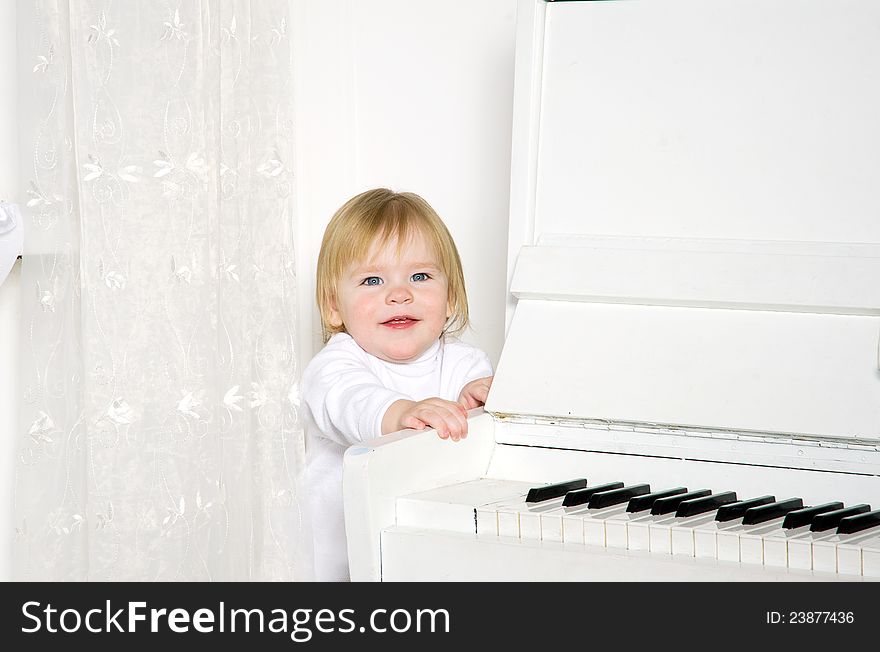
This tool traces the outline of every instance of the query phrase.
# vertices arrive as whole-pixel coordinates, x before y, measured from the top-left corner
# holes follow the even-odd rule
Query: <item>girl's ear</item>
[[[330,298],[328,305],[328,317],[330,326],[334,328],[340,328],[343,324],[340,312],[339,312],[335,295]]]

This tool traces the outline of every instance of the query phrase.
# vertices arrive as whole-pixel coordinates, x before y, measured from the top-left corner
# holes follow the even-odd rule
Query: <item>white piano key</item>
[[[583,523],[584,533],[584,543],[587,545],[605,547],[605,533],[604,522],[594,520],[591,518],[585,518]]]
[[[708,523],[714,520],[714,512],[710,514],[702,514],[687,518],[681,518],[670,515],[659,517],[649,525],[649,534],[650,550],[659,554],[677,554],[695,557],[694,528],[700,525]]]
[[[788,549],[789,537],[782,537],[774,536],[772,532],[771,534],[765,537],[763,543],[763,561],[766,566],[784,568],[788,568]],[[808,527],[798,528],[803,530],[800,534],[808,532]],[[790,536],[797,536],[794,532]]]
[[[717,536],[719,532],[735,528],[740,526],[742,522],[742,518],[721,522],[713,520],[707,523],[698,525],[694,528],[694,553],[696,558],[711,559],[719,559]]]
[[[590,508],[588,502],[582,504],[555,510],[546,515],[542,515],[542,522],[552,519],[560,518],[561,522],[558,527],[561,528],[562,536],[561,540],[565,542],[594,545],[605,547],[605,537],[604,520],[625,511],[626,504],[613,505],[599,510]],[[553,523],[554,537],[557,526]],[[595,492],[598,487],[594,486],[591,490]],[[579,523],[575,522],[576,518],[583,521]],[[618,481],[615,485],[623,485]],[[592,522],[596,519],[600,520],[596,522]],[[569,537],[565,536],[568,531]]]
[[[598,510],[590,510],[586,504],[574,507],[562,508],[563,512],[560,517],[562,530],[562,541],[567,543],[597,545],[604,546],[604,526],[601,522],[597,527],[594,523],[588,531],[587,526]],[[605,514],[607,510],[602,510],[600,514]]]
[[[607,519],[624,513],[626,508],[626,504],[622,504],[598,510],[589,510],[584,516],[584,538],[585,544],[606,547],[606,531],[605,527]]]
[[[809,525],[794,529],[779,529],[764,536],[764,564],[769,567],[785,568],[790,566],[789,558],[791,554],[791,542],[803,539],[808,542],[812,542],[812,534],[809,529]],[[808,556],[811,558],[811,554],[808,548]],[[811,564],[811,559],[806,562]]]
[[[763,561],[764,565],[771,567],[788,568],[788,543],[785,539],[771,538],[765,538],[763,542]]]
[[[649,524],[648,530],[649,542],[649,548],[652,553],[672,555],[671,527],[674,520],[674,516],[667,515],[663,518],[661,518]]]
[[[566,543],[584,545],[584,532],[582,515],[587,512],[587,506],[579,506],[574,508],[566,508],[566,513],[562,516],[563,534],[563,541]]]
[[[520,538],[520,533],[519,512],[512,506],[505,506],[497,508],[497,517],[498,535],[504,537],[511,537]]]
[[[716,537],[717,555],[718,560],[740,562],[739,532],[743,529],[741,525],[726,531],[719,530]]]
[[[499,536],[512,537],[519,537],[519,520],[518,507],[524,504],[525,493],[482,505],[476,507],[478,533],[489,534],[493,532]],[[481,522],[486,529],[481,531]]]
[[[739,525],[726,529],[719,529],[717,536],[718,559],[724,561],[742,562],[741,538],[744,534],[748,534],[752,532],[757,528],[762,528],[767,524],[751,525],[742,525],[741,520]],[[756,552],[753,545],[747,545],[747,557],[751,563],[755,563]],[[758,552],[757,556],[761,557],[762,553]]]
[[[862,549],[860,545],[849,543],[840,543],[837,548],[837,573],[844,575],[853,575],[860,576],[862,573]]]
[[[627,538],[626,520],[615,520],[609,519],[606,523],[606,546],[612,548],[627,549]]]
[[[864,577],[873,578],[880,578],[880,537],[876,537],[864,543],[862,551],[862,560],[863,564],[862,568]]]
[[[787,563],[789,568],[799,570],[803,570],[807,571],[812,570],[812,542],[811,538],[805,538],[801,540],[794,540],[787,545]]]
[[[562,542],[566,541],[565,532],[565,519],[574,513],[578,514],[586,509],[586,505],[574,508],[564,507],[562,505],[564,498],[560,498],[554,507],[540,512],[541,540],[548,541]],[[573,533],[574,543],[583,543],[583,533]],[[580,525],[576,527],[583,528]]]
[[[797,570],[813,570],[813,543],[818,540],[821,541],[835,536],[834,530],[823,532],[810,532],[804,536],[793,538],[788,541],[787,549],[788,559],[788,567]]]
[[[760,534],[755,533],[753,534],[741,534],[739,540],[740,548],[739,559],[741,563],[746,563],[763,565],[763,540]]]
[[[528,539],[541,540],[540,515],[523,511],[519,511],[519,518],[520,538]]]
[[[865,531],[848,535],[841,535],[841,541],[837,547],[837,560],[838,572],[842,575],[864,575],[864,557],[867,549],[869,553],[869,558],[874,551],[880,534],[876,530],[872,531]]]
[[[717,543],[715,531],[701,530],[695,530],[693,534],[694,540],[694,556],[697,558],[702,558],[717,559]]]
[[[717,536],[718,559],[724,561],[732,561],[753,564],[763,564],[763,551],[761,535],[781,525],[783,518],[779,518],[761,524],[745,525],[740,524],[729,529],[718,529]]]
[[[564,542],[564,535],[562,515],[556,514],[549,514],[547,515],[541,514],[541,540],[547,541]]]
[[[542,540],[542,516],[546,513],[561,510],[563,498],[561,497],[556,499],[545,501],[534,505],[524,504],[519,510],[519,515],[520,537],[524,539],[529,539]]]
[[[561,505],[562,498],[553,501],[531,504],[525,502],[525,493],[503,500],[497,501],[491,505],[482,506],[484,511],[494,506],[496,511],[497,529],[499,536],[540,540],[541,536],[540,513]],[[478,525],[480,515],[478,509]]]
[[[828,539],[813,541],[813,571],[836,573],[843,575],[861,575],[861,544],[877,537],[877,533],[862,533],[849,534],[836,534]]]
[[[837,573],[837,566],[836,543],[840,536],[835,534],[827,540],[814,542],[812,547],[813,565],[813,570],[821,572]]]
[[[779,531],[784,518],[780,518],[751,526],[744,526],[743,531],[739,533],[740,543],[740,562],[760,565],[764,565],[764,541],[765,537],[776,531]]]
[[[504,536],[519,536],[518,518],[516,518],[514,512],[508,511],[508,504],[503,502],[478,506],[476,509],[476,521],[478,533],[488,535],[492,534]],[[508,519],[502,525],[502,517]],[[506,529],[506,533],[502,535],[502,529]],[[515,533],[511,534],[511,530],[515,530]],[[515,523],[510,522],[515,518]]]
[[[717,522],[713,521],[703,526],[695,528],[693,533],[694,541],[694,554],[696,558],[718,559],[717,546],[717,532],[719,525]]]
[[[628,534],[627,527],[629,522],[639,518],[644,518],[644,514],[624,512],[610,517],[605,521],[605,526],[606,546],[611,548],[628,549]]]
[[[627,525],[628,549],[646,551],[650,550],[649,526],[654,517],[647,516],[647,517],[630,521]]]
[[[680,522],[673,524],[671,531],[672,547],[672,554],[692,557],[696,557],[696,529],[700,526],[714,522],[714,513],[706,515],[701,515],[688,519],[680,519]]]
[[[671,541],[667,544],[666,540],[669,536],[668,532],[661,532],[657,529],[652,535],[652,528],[663,528],[667,529],[674,518],[671,514],[659,515],[651,515],[647,513],[643,516],[634,518],[627,523],[628,549],[633,550],[655,551],[662,554],[671,554]]]
[[[635,535],[635,539],[631,544],[629,540],[630,528],[631,523],[649,522],[663,517],[655,517],[650,514],[651,503],[642,503],[644,508],[636,512],[629,512],[625,511],[621,514],[607,519],[605,523],[606,535],[606,547],[613,548],[640,550],[646,550],[650,549],[649,530],[639,530]],[[647,496],[640,496],[638,500],[643,500]],[[652,499],[656,501],[656,494],[654,494]],[[642,527],[637,524],[636,528]]]

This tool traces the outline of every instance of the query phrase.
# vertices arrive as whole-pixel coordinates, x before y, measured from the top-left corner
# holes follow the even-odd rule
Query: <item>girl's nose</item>
[[[385,301],[389,304],[406,304],[412,302],[413,298],[412,294],[406,286],[402,285],[397,285],[390,288]]]

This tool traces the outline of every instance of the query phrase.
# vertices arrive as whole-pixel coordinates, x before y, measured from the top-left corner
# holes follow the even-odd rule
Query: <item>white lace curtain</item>
[[[303,455],[295,342],[295,285],[292,224],[292,141],[290,39],[287,0],[37,0],[28,8],[33,34],[19,33],[22,66],[29,68],[25,107],[34,122],[34,135],[22,177],[27,183],[26,249],[22,274],[24,391],[16,464],[15,515],[15,573],[19,580],[309,580],[309,554],[295,481]]]

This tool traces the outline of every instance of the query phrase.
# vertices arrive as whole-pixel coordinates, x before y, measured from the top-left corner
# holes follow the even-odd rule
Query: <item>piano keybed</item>
[[[589,486],[584,479],[537,487],[525,482],[483,478],[397,498],[397,525],[401,528],[420,528],[474,534],[479,541],[561,544],[565,550],[606,551],[612,552],[631,551],[654,558],[707,560],[752,569],[764,569],[827,579],[880,579],[880,512],[865,504],[847,506],[838,501],[806,506],[800,498],[777,500],[775,496],[738,497],[734,491],[713,492],[704,488],[662,487],[654,491],[649,484],[628,485],[618,482]]]

